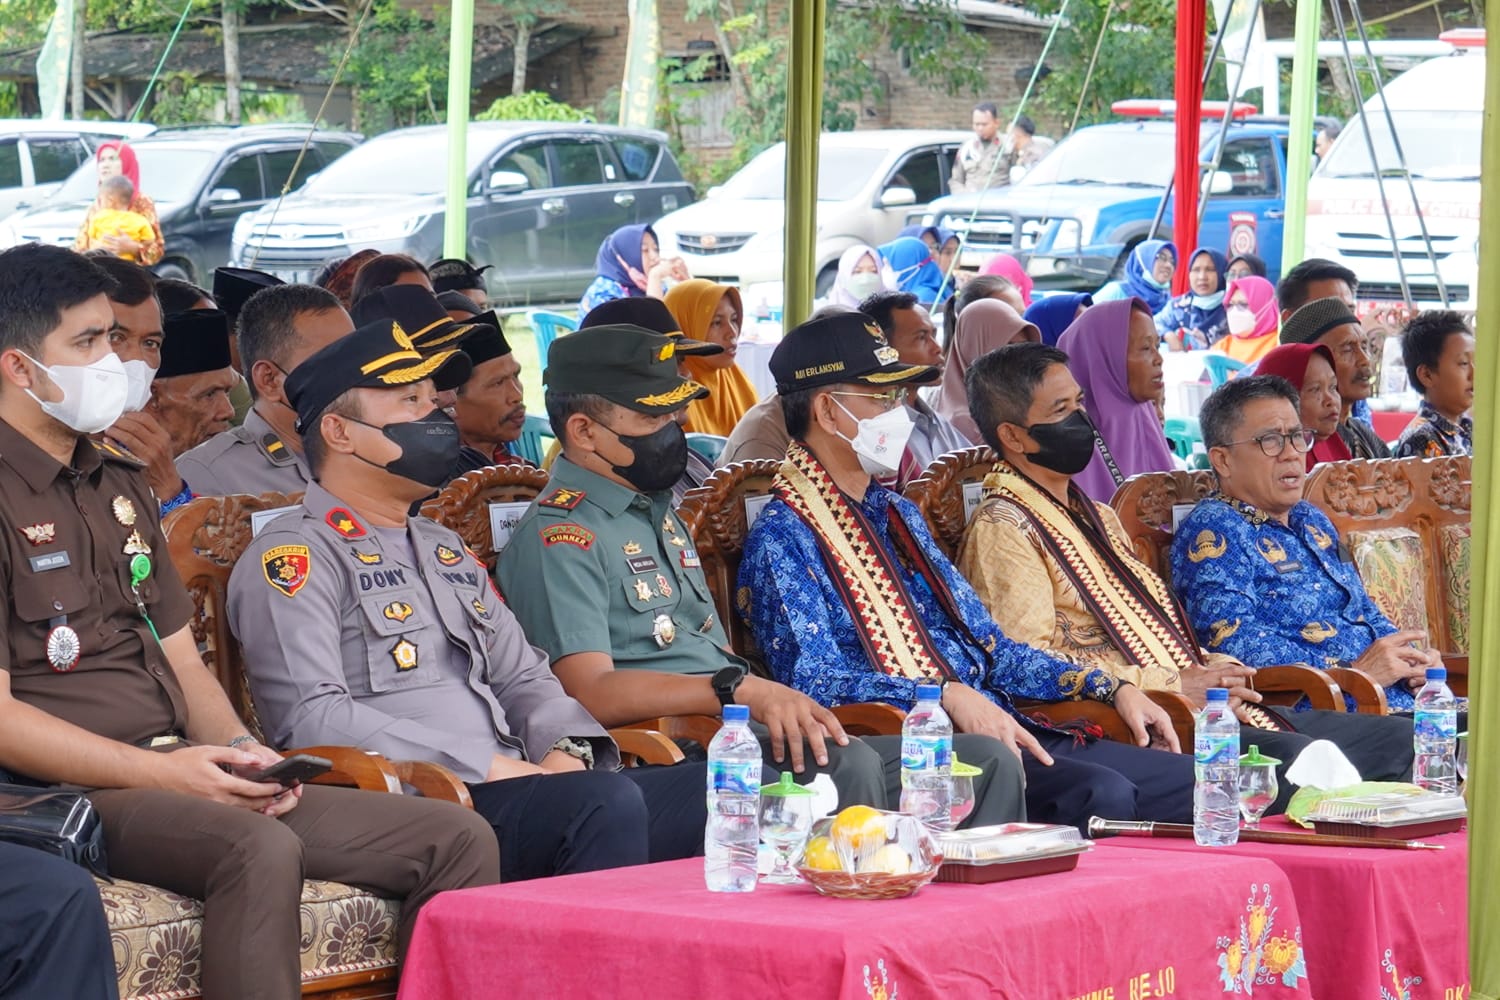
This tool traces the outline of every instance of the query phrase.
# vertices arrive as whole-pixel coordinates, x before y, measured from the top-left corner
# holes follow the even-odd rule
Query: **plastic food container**
[[[937,841],[922,823],[912,816],[853,806],[833,818],[815,822],[799,874],[821,894],[841,898],[866,899],[890,899],[911,895],[933,879],[943,858]],[[820,837],[827,839],[840,867],[816,868],[808,866],[809,855],[823,854],[812,847]]]
[[[1464,827],[1467,806],[1461,796],[1413,795],[1397,792],[1324,800],[1307,817],[1318,833],[1382,839],[1410,839],[1456,832]]]
[[[1025,823],[1012,823],[953,832],[940,838],[938,843],[945,859],[934,880],[940,882],[987,883],[1071,870],[1077,866],[1079,856],[1092,849],[1093,844],[1074,827]]]

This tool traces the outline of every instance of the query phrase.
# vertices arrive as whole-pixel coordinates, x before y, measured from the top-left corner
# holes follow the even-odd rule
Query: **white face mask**
[[[835,404],[858,423],[854,439],[845,438],[851,445],[864,471],[873,477],[881,478],[896,474],[914,426],[905,406],[898,406],[873,418],[859,419],[835,399]]]
[[[1230,306],[1226,312],[1227,326],[1230,333],[1237,336],[1243,336],[1252,332],[1255,328],[1256,322],[1254,313],[1248,308],[1240,306]]]
[[[92,434],[104,430],[116,422],[124,411],[130,388],[129,378],[119,357],[111,351],[90,365],[57,365],[49,368],[28,355],[23,355],[44,371],[64,397],[60,402],[43,401],[30,389],[25,390],[41,407],[45,413],[79,433]]]
[[[157,369],[151,367],[142,359],[131,359],[122,363],[128,380],[128,391],[124,408],[125,412],[136,412],[142,410],[151,398],[151,388]]]
[[[852,296],[861,301],[881,289],[881,276],[876,272],[861,272],[851,274],[846,283],[846,288]]]

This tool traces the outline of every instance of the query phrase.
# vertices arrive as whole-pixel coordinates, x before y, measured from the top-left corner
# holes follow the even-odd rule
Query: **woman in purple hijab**
[[[1085,393],[1085,408],[1109,455],[1099,453],[1074,480],[1089,497],[1107,504],[1122,480],[1141,473],[1171,471],[1175,466],[1155,404],[1164,387],[1162,358],[1159,352],[1159,338],[1148,305],[1137,297],[1095,304],[1084,312],[1062,335],[1056,345],[1069,356],[1069,369]]]

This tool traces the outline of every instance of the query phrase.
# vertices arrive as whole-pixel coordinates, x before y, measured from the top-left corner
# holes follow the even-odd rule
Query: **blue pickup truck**
[[[924,223],[957,231],[964,240],[958,266],[979,269],[997,252],[1011,253],[1023,263],[1039,291],[1092,290],[1121,275],[1128,251],[1149,235],[1159,203],[1173,172],[1175,127],[1171,120],[1155,119],[1101,124],[1076,131],[1014,185],[938,199],[923,216]],[[1251,117],[1230,122],[1217,170],[1204,181],[1208,197],[1198,243],[1234,254],[1249,252],[1264,258],[1273,281],[1279,278],[1284,214],[1288,128],[1285,118]],[[1200,163],[1212,163],[1222,124],[1217,120],[1205,120],[1201,128]],[[1156,234],[1161,238],[1172,238],[1173,209],[1170,201]]]

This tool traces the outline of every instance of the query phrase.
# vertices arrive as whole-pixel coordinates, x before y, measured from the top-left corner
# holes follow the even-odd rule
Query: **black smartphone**
[[[295,754],[267,767],[247,769],[236,769],[236,774],[248,780],[259,782],[277,783],[287,786],[311,780],[331,770],[333,766],[331,760],[307,754]]]

